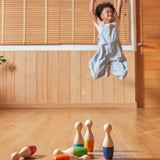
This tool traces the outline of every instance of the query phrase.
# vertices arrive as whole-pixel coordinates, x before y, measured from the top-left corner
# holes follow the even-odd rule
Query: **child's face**
[[[102,10],[101,15],[101,19],[106,23],[111,23],[114,19],[115,15],[112,9],[113,8],[107,7],[106,7]]]

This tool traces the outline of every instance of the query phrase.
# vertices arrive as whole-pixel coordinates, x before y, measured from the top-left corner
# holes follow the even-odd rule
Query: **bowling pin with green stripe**
[[[62,150],[56,149],[53,154],[55,156],[61,154],[71,154],[75,156],[80,157],[84,155],[87,155],[88,151],[87,153],[87,148],[81,147],[72,147],[65,150]]]

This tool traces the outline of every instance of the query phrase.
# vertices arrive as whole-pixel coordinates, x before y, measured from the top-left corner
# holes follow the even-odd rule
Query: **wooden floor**
[[[63,149],[67,149],[73,145],[73,140],[75,135],[75,131],[74,126],[75,122],[80,121],[83,123],[83,126],[86,119],[93,119],[93,126],[92,130],[95,138],[95,147],[94,151],[91,155],[92,159],[100,160],[104,160],[102,150],[102,145],[104,137],[103,125],[106,123],[111,123],[113,128],[111,134],[114,143],[115,149],[114,156],[114,160],[160,160],[160,109],[0,109],[0,154],[1,160],[9,160],[12,152],[18,151],[24,146],[33,144],[37,146],[37,151],[33,157],[27,160],[53,160],[53,152],[55,148]],[[85,127],[81,130],[83,135],[85,134]]]

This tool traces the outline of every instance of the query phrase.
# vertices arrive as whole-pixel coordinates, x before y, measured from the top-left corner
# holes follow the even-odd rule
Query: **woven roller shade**
[[[58,0],[48,0],[48,30],[47,34],[48,38],[48,44],[59,44],[60,42],[60,22],[59,24],[60,20],[59,21],[60,17],[60,1]]]
[[[131,44],[130,31],[130,22],[131,24],[130,19],[130,8],[129,1],[127,0],[123,0],[123,5],[121,13],[120,27],[119,36],[122,44],[125,45]]]
[[[25,28],[25,44],[45,44],[45,1],[43,0],[26,0],[26,9],[25,13],[26,17]]]
[[[72,0],[60,0],[60,16],[59,20],[60,26],[60,44],[66,43],[67,44],[72,44]]]
[[[3,13],[2,6],[2,0],[0,0],[0,44],[3,44],[3,38],[2,40],[3,36],[3,28],[1,27],[5,26],[1,23],[3,23],[2,20],[2,11]]]
[[[82,0],[75,0],[75,4],[74,9],[75,7],[74,18],[74,43],[79,44],[90,44],[94,43],[94,28],[92,20],[89,13],[89,7],[90,1]]]
[[[1,44],[34,44],[80,44],[96,44],[97,31],[94,26],[91,18],[89,14],[89,8],[90,0],[0,0],[0,10],[1,8],[0,17],[0,40]],[[130,44],[130,15],[129,0],[123,0],[123,4],[121,17],[120,30],[120,37],[122,44]],[[116,6],[116,0],[108,0]],[[96,4],[105,2],[103,0],[97,0]]]
[[[23,40],[23,1],[21,0],[4,0],[2,5],[3,5],[4,14],[3,24],[4,25],[3,28],[3,44],[22,44]]]

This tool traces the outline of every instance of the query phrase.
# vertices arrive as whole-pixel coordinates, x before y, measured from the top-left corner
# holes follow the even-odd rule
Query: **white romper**
[[[117,23],[115,22],[109,23],[111,24],[105,24],[102,20],[102,26],[99,34],[97,38],[97,39],[99,42],[97,47],[97,51],[95,55],[92,58],[89,63],[89,69],[90,67],[92,77],[95,79],[102,77],[106,73],[106,69],[107,65],[110,65],[112,74],[115,76],[118,76],[122,81],[127,74],[128,70],[127,61],[124,55],[123,55],[121,43],[119,39],[117,27],[116,28]]]

